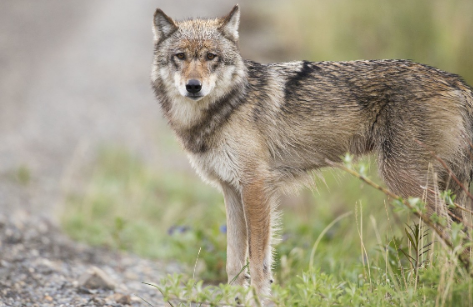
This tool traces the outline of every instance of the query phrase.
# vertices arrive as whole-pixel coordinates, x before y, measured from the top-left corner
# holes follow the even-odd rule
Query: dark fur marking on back
[[[315,71],[319,71],[322,69],[308,61],[302,61],[303,65],[301,70],[297,72],[294,76],[288,79],[285,85],[285,97],[286,101],[290,99],[297,99],[298,95],[297,90],[305,80],[310,78],[312,73]]]

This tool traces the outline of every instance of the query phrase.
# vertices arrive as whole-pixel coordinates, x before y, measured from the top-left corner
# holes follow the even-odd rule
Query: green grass
[[[274,272],[276,282],[273,288],[273,301],[280,306],[444,306],[469,306],[473,299],[472,283],[445,248],[441,248],[439,243],[434,244],[435,253],[423,255],[424,265],[419,266],[417,276],[406,254],[414,256],[414,248],[404,231],[419,221],[408,213],[394,213],[382,193],[339,170],[324,170],[316,180],[318,188],[313,191],[304,190],[301,197],[285,199],[280,207],[283,212],[281,236],[282,240],[276,247],[277,251]],[[223,199],[215,189],[202,183],[200,179],[185,173],[167,173],[146,164],[131,154],[117,148],[102,151],[96,163],[87,187],[80,193],[69,197],[63,219],[63,225],[69,235],[78,240],[92,244],[127,250],[147,257],[176,260],[188,265],[184,275],[154,281],[168,297],[180,297],[182,306],[189,300],[220,302],[228,297],[222,293],[235,294],[235,290],[222,286],[200,291],[188,286],[198,280],[213,284],[225,281],[226,235],[222,228],[225,222]],[[376,178],[375,168],[365,159],[362,163],[370,176]],[[420,248],[432,241],[433,236],[429,232]],[[191,278],[198,257],[196,279]],[[317,240],[317,246],[310,267],[312,251]]]

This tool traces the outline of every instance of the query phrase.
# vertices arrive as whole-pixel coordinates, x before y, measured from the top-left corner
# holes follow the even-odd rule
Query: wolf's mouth
[[[196,101],[204,97],[203,95],[193,95],[189,94],[187,95],[186,96],[186,97]]]

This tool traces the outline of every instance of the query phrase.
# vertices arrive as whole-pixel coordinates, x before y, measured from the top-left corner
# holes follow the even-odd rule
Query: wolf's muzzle
[[[195,79],[190,79],[186,85],[186,89],[189,93],[194,94],[198,93],[202,88],[202,85],[200,81]]]

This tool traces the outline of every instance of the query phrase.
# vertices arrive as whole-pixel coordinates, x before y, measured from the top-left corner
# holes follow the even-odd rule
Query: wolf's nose
[[[201,82],[200,81],[195,79],[190,79],[186,85],[186,90],[190,93],[194,94],[199,92],[201,90],[202,86]]]

